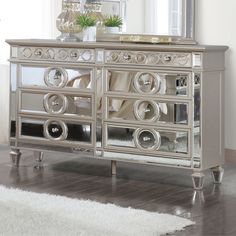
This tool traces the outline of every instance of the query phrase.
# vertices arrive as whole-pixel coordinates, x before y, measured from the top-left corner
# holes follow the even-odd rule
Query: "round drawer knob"
[[[44,124],[44,136],[48,139],[49,139],[53,141],[62,141],[66,139],[68,134],[68,129],[66,125],[63,121],[55,120],[47,120]]]
[[[134,83],[134,88],[140,93],[150,94],[154,94],[160,91],[161,79],[159,75],[154,73],[146,72],[138,72],[134,78],[133,85]]]
[[[51,114],[64,114],[68,107],[68,98],[61,94],[57,94],[49,93],[44,96],[43,104],[44,102],[44,107],[46,111],[47,112]]]
[[[67,70],[65,70],[61,68],[49,68],[45,70],[44,77],[44,81],[47,86],[52,87],[64,87],[67,83],[68,79],[68,75],[66,71]]]
[[[159,106],[156,102],[152,101],[147,101],[139,100],[135,102],[133,107],[134,109],[134,114],[137,120],[149,122],[153,122],[159,119],[160,117],[160,110]]]
[[[134,134],[134,140],[135,144],[139,149],[147,151],[146,150],[152,151],[157,150],[160,148],[161,142],[161,137],[159,133],[153,129],[137,129]]]

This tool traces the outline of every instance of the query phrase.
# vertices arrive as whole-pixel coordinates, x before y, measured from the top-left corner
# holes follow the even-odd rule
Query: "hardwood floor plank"
[[[26,190],[42,193],[46,193],[57,194],[74,198],[87,199],[104,203],[113,203],[120,206],[136,208],[156,212],[173,214],[191,219],[195,221],[196,225],[189,227],[184,231],[175,233],[176,236],[201,236],[211,236],[236,235],[236,226],[235,222],[236,214],[236,189],[235,185],[236,173],[236,161],[230,155],[230,159],[225,166],[225,174],[222,185],[216,185],[212,184],[210,173],[206,172],[206,183],[203,191],[194,191],[192,188],[192,182],[190,176],[191,172],[172,168],[165,168],[150,166],[145,166],[136,164],[118,163],[117,172],[117,176],[111,176],[110,169],[110,161],[93,160],[85,158],[78,159],[74,156],[60,154],[56,153],[45,154],[45,168],[36,171],[33,167],[33,158],[32,153],[24,150],[19,168],[12,168],[9,157],[9,148],[4,146],[0,146],[0,184],[11,187],[17,187]]]

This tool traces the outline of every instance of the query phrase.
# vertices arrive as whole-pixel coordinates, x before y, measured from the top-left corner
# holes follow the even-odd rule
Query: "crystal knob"
[[[134,104],[133,108],[134,112],[134,115],[137,120],[147,122],[153,122],[157,120],[159,120],[160,116],[160,109],[158,103],[157,103],[154,101],[137,100]]]
[[[135,144],[139,149],[147,151],[154,151],[159,149],[161,144],[161,138],[160,133],[153,129],[137,129],[134,134],[134,140]]]
[[[48,139],[52,141],[63,141],[67,138],[68,134],[68,129],[66,125],[63,121],[57,120],[47,120],[44,124],[44,136]]]

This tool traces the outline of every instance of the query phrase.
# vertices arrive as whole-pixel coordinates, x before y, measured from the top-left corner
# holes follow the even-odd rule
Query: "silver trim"
[[[43,99],[43,104],[46,112],[48,112],[50,114],[61,114],[65,113],[68,107],[68,101],[67,97],[61,94],[57,93],[49,93],[45,95]],[[49,100],[52,96],[56,96],[63,101],[63,103],[60,110],[56,111],[58,112],[53,111],[53,108],[50,108],[49,101]]]
[[[134,134],[134,140],[135,144],[139,149],[144,151],[146,150],[155,151],[153,150],[158,150],[160,148],[161,144],[161,137],[159,132],[154,130],[155,129],[145,129],[139,128],[141,129],[137,129]],[[140,143],[140,139],[139,141],[140,135],[144,132],[148,132],[152,134],[155,141],[154,145],[152,147],[144,148]]]
[[[155,122],[153,121],[159,120],[160,116],[160,110],[159,106],[156,102],[152,101],[144,100],[137,100],[134,104],[133,106],[134,110],[134,114],[137,120],[138,119],[140,121],[151,122]],[[152,106],[153,110],[154,110],[153,113],[154,113],[152,118],[148,119],[143,119],[145,118],[141,117],[140,113],[140,109],[139,109],[141,104],[145,102]],[[145,109],[144,113],[148,112],[148,108],[145,108]]]
[[[45,84],[49,87],[61,87],[59,88],[65,87],[68,81],[68,75],[66,70],[62,68],[56,67],[50,67],[46,69],[44,73],[44,80]],[[49,75],[51,71],[53,71],[54,70],[59,71],[62,75],[62,79],[61,83],[57,86],[53,85],[49,82]]]
[[[66,124],[62,121],[61,120],[57,120],[50,119],[46,121],[43,126],[44,132],[45,137],[50,140],[55,141],[62,141],[66,140],[66,139],[68,135],[68,129]],[[49,125],[54,122],[57,123],[58,123],[62,129],[62,134],[57,138],[52,137],[49,132]]]

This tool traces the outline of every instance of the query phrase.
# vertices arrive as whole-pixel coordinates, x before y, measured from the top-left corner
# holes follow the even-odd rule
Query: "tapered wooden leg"
[[[18,167],[19,165],[20,160],[21,156],[21,154],[20,149],[15,148],[11,148],[10,154],[11,162],[12,160],[12,165]]]
[[[203,188],[204,183],[204,179],[205,175],[203,173],[199,172],[194,172],[192,175],[193,186],[195,190],[202,190]]]
[[[116,175],[117,171],[116,170],[116,161],[111,161],[111,173],[112,175]]]
[[[219,167],[215,167],[211,169],[211,171],[214,183],[216,184],[220,184],[221,183],[223,179],[224,169],[222,167],[218,166]]]
[[[39,169],[43,168],[43,155],[44,153],[40,151],[34,151],[34,153],[35,163],[34,168]]]

